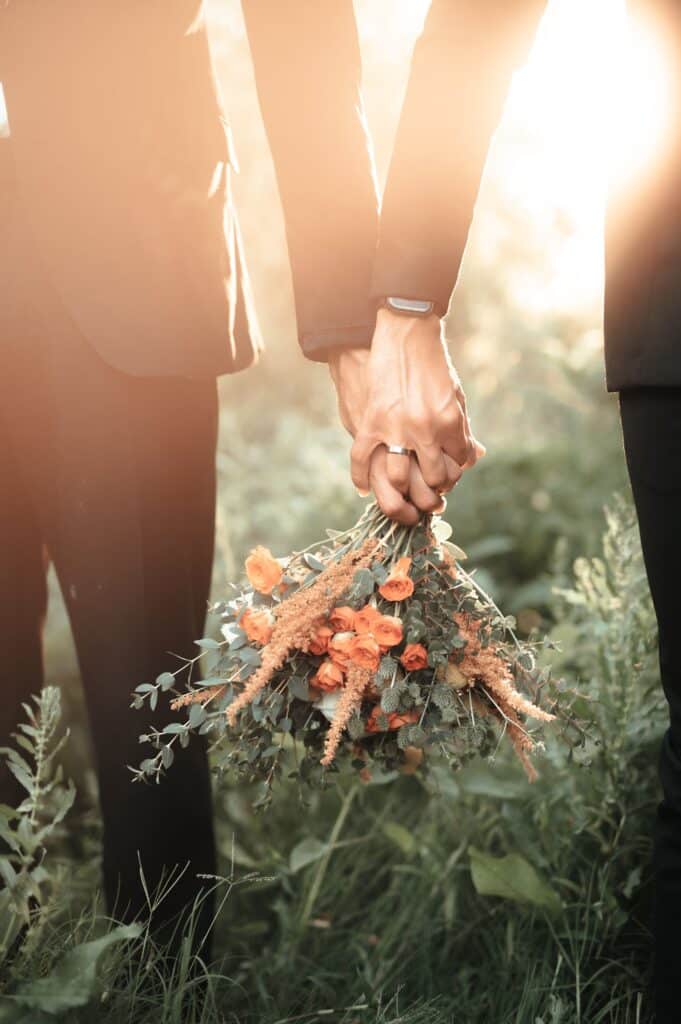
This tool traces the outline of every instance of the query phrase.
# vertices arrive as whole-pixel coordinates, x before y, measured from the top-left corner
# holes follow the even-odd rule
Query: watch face
[[[407,299],[396,297],[387,297],[386,302],[387,306],[396,312],[419,316],[426,316],[431,314],[434,309],[434,302],[426,300]]]

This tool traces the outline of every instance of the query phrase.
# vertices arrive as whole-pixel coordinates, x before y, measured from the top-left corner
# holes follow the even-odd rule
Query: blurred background
[[[267,821],[253,818],[248,794],[227,788],[219,794],[221,851],[240,869],[263,871],[275,879],[235,897],[224,924],[226,946],[233,950],[246,1020],[315,1020],[314,1011],[343,1001],[388,992],[383,1009],[333,1017],[342,1020],[517,1021],[521,1024],[642,1020],[641,987],[646,968],[645,947],[646,856],[655,789],[653,745],[663,720],[655,682],[654,630],[629,502],[615,397],[605,392],[602,351],[603,219],[608,178],[641,173],[664,133],[664,72],[654,45],[625,19],[623,0],[551,0],[528,63],[516,75],[489,159],[461,275],[446,327],[454,361],[464,381],[475,430],[489,454],[458,486],[445,513],[480,580],[525,633],[536,627],[560,643],[555,667],[588,692],[600,715],[600,748],[577,767],[555,753],[533,795],[509,765],[472,772],[468,783],[449,782],[436,809],[425,809],[419,784],[407,779],[397,795],[368,794],[335,876],[346,880],[322,894],[318,933],[303,952],[286,944],[286,923],[304,893],[304,877],[288,858],[300,843],[322,841],[338,810],[331,797],[314,799],[314,815],[298,817],[295,796]],[[223,379],[219,469],[220,489],[214,596],[237,574],[248,548],[263,542],[279,556],[353,520],[361,508],[348,474],[349,440],[339,425],[326,367],[306,362],[298,351],[281,211],[258,104],[238,0],[209,0],[207,6],[214,55],[241,169],[234,187],[267,351],[259,366],[244,376]],[[384,181],[414,43],[429,4],[424,0],[356,0],[364,67],[364,94],[379,176]],[[500,855],[519,848],[574,904],[570,925],[549,925],[483,901],[473,891],[463,851],[469,842]],[[97,831],[91,755],[67,624],[54,583],[48,632],[49,681],[61,686],[73,729],[65,766],[77,782],[84,837]],[[602,963],[623,965],[632,948],[642,964],[639,974],[628,966],[589,989],[590,1013],[585,1015],[579,968],[601,978]],[[379,829],[363,871],[351,851]],[[349,942],[354,982],[333,968],[333,956],[344,956]],[[465,1015],[453,1016],[452,955],[459,960],[457,1000]],[[315,982],[310,957],[326,966]],[[495,975],[480,973],[482,962],[495,962]],[[83,887],[92,886],[92,870],[84,867]]]

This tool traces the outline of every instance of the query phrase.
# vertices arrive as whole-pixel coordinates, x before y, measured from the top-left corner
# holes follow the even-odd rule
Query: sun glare
[[[526,65],[515,75],[505,114],[491,155],[486,184],[525,229],[527,243],[534,239],[537,262],[504,263],[513,294],[527,315],[545,316],[559,311],[588,314],[596,325],[602,308],[603,266],[603,217],[608,191],[623,185],[635,184],[653,170],[671,135],[672,78],[664,40],[647,25],[628,16],[624,0],[551,0]],[[495,240],[500,231],[510,230],[499,217],[498,204],[482,201],[473,245],[478,255],[492,263],[499,258]]]
[[[605,181],[618,181],[641,174],[652,165],[668,135],[673,95],[671,68],[662,36],[652,25],[627,13],[625,0],[555,0],[549,6],[528,63],[517,76],[512,99],[513,115],[519,122],[524,120],[533,134],[543,133],[546,140],[557,134],[568,142],[572,157],[566,161],[564,177],[576,185],[583,179],[582,169],[588,162],[591,176],[602,174]],[[559,146],[564,156],[566,145]]]

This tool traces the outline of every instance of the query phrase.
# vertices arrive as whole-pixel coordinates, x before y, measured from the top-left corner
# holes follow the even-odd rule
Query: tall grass
[[[22,934],[6,949],[0,1001],[0,1021],[179,1021],[290,1024],[294,1021],[449,1022],[511,1024],[626,1024],[650,1020],[646,991],[649,955],[647,919],[649,836],[656,797],[655,754],[664,716],[656,685],[655,631],[631,509],[621,500],[608,511],[602,554],[569,570],[559,550],[554,564],[556,666],[580,692],[592,723],[588,744],[572,754],[559,741],[551,741],[542,760],[540,782],[529,788],[511,760],[472,763],[456,777],[440,771],[427,785],[412,776],[388,786],[340,781],[337,789],[311,795],[303,814],[295,792],[284,790],[266,816],[253,814],[250,793],[242,787],[219,789],[216,808],[225,879],[216,881],[224,904],[215,924],[215,961],[208,965],[193,958],[188,936],[179,959],[170,961],[154,943],[145,924],[122,929],[104,916],[97,899],[84,904],[62,869],[69,848],[61,817],[69,798],[53,757],[41,767],[26,749],[27,798],[5,826],[22,835],[31,821],[39,839],[28,861],[20,850],[3,859],[3,876],[12,857],[15,871],[41,869],[29,901],[19,911]],[[45,691],[30,719],[48,751],[58,735],[55,691]],[[471,872],[471,851],[501,877],[508,898],[495,897]],[[0,908],[0,925],[5,933],[19,906],[6,896]],[[523,888],[518,865],[531,872],[532,886]],[[97,862],[86,867],[95,885]],[[42,797],[32,800],[39,777]]]

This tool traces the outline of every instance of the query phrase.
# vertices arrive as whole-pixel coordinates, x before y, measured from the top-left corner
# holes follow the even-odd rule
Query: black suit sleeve
[[[375,321],[369,293],[377,238],[378,200],[369,141],[365,126],[360,88],[361,60],[352,0],[241,0],[254,64],[258,95],[276,171],[285,220],[294,291],[300,344],[306,356],[324,362],[330,349],[340,345],[369,347]]]
[[[435,300],[440,316],[446,312],[456,282],[491,137],[499,119],[513,70],[525,60],[546,0],[433,0],[422,34],[415,47],[411,71],[383,201],[379,241],[374,268],[371,293],[375,297],[390,295]]]

